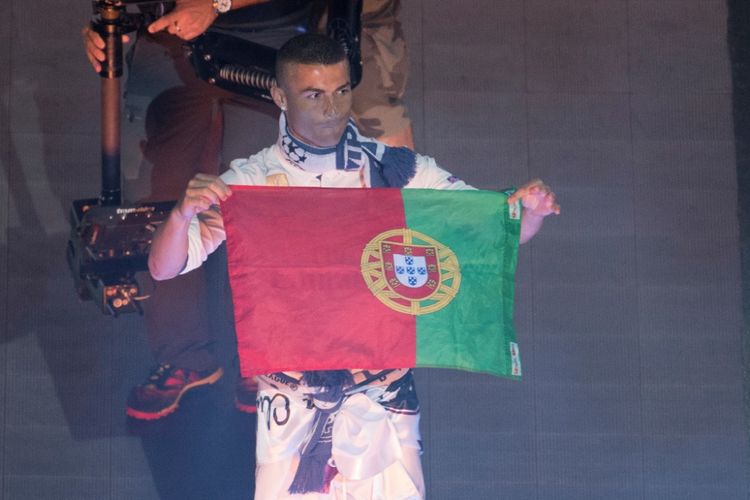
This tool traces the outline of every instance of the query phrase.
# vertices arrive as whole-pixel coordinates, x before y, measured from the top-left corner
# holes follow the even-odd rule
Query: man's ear
[[[273,85],[270,90],[271,90],[271,95],[274,102],[282,111],[286,111],[287,107],[287,103],[286,96],[283,90],[277,85]]]

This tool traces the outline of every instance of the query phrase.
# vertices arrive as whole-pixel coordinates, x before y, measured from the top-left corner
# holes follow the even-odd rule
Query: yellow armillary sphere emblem
[[[386,231],[376,236],[366,245],[361,258],[361,273],[370,291],[383,303],[390,308],[399,312],[412,315],[428,314],[444,308],[458,293],[461,280],[460,267],[457,257],[451,249],[426,235],[409,229],[404,228]]]

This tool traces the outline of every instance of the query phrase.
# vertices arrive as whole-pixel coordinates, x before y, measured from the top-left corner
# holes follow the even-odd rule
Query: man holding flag
[[[532,181],[509,195],[472,191],[478,196],[458,196],[455,207],[427,202],[436,190],[456,192],[474,189],[427,158],[404,148],[392,148],[361,135],[350,118],[351,96],[348,62],[340,45],[321,35],[302,35],[287,42],[278,52],[273,97],[281,111],[278,143],[247,159],[235,160],[221,177],[197,174],[167,220],[156,232],[148,265],[155,279],[168,279],[197,267],[228,237],[228,254],[242,373],[259,377],[256,499],[305,498],[355,498],[422,499],[425,493],[420,461],[419,406],[410,369],[399,366],[447,366],[492,372],[496,369],[466,359],[471,356],[445,347],[437,358],[420,351],[423,341],[404,335],[404,325],[432,328],[431,337],[457,337],[465,328],[434,327],[447,321],[459,326],[472,320],[455,305],[472,290],[482,290],[477,276],[513,277],[516,247],[535,235],[547,215],[560,212],[553,193],[540,181]],[[493,255],[507,253],[502,270],[474,271],[488,266],[482,259],[474,260],[458,239],[445,232],[437,240],[430,236],[451,224],[426,225],[424,209],[462,212],[478,224],[506,224],[508,230],[488,243]],[[502,358],[510,366],[496,373],[521,376],[516,346],[512,341]],[[513,316],[504,301],[512,302],[512,284],[509,299],[489,300],[488,313],[498,308],[506,321]],[[481,322],[468,335],[492,328]],[[470,231],[470,226],[461,226],[452,234]],[[365,192],[355,188],[395,188]],[[391,207],[402,207],[402,214],[392,215]],[[365,338],[361,344],[351,339],[358,334]],[[453,198],[441,198],[441,203],[455,203]],[[312,188],[351,188],[339,191]]]

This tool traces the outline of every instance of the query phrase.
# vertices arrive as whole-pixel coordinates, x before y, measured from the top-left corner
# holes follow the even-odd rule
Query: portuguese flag
[[[507,194],[489,191],[400,189],[346,189],[232,186],[233,195],[222,204],[240,364],[243,376],[280,371],[422,367],[452,368],[518,378],[522,372],[512,321],[515,274],[520,227],[520,207],[507,205]]]

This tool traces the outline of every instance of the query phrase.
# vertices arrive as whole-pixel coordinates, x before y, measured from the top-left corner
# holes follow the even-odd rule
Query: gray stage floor
[[[516,319],[525,377],[521,383],[451,371],[420,370],[417,375],[423,405],[424,463],[430,499],[481,499],[747,499],[748,446],[744,415],[740,278],[731,78],[726,35],[728,9],[724,0],[479,0],[475,2],[404,0],[403,16],[412,58],[408,103],[414,120],[417,148],[480,188],[503,188],[539,176],[555,188],[564,211],[520,254]],[[110,319],[76,298],[64,257],[69,202],[99,194],[98,81],[83,58],[79,29],[90,13],[89,2],[9,1],[0,19],[0,401],[0,497],[5,500],[196,499],[250,499],[252,484],[252,419],[232,411],[232,376],[216,389],[189,397],[182,412],[150,426],[126,421],[123,402],[131,385],[140,381],[151,364],[139,316]],[[275,120],[258,116],[256,128],[269,132],[248,138],[248,154],[274,139]]]

